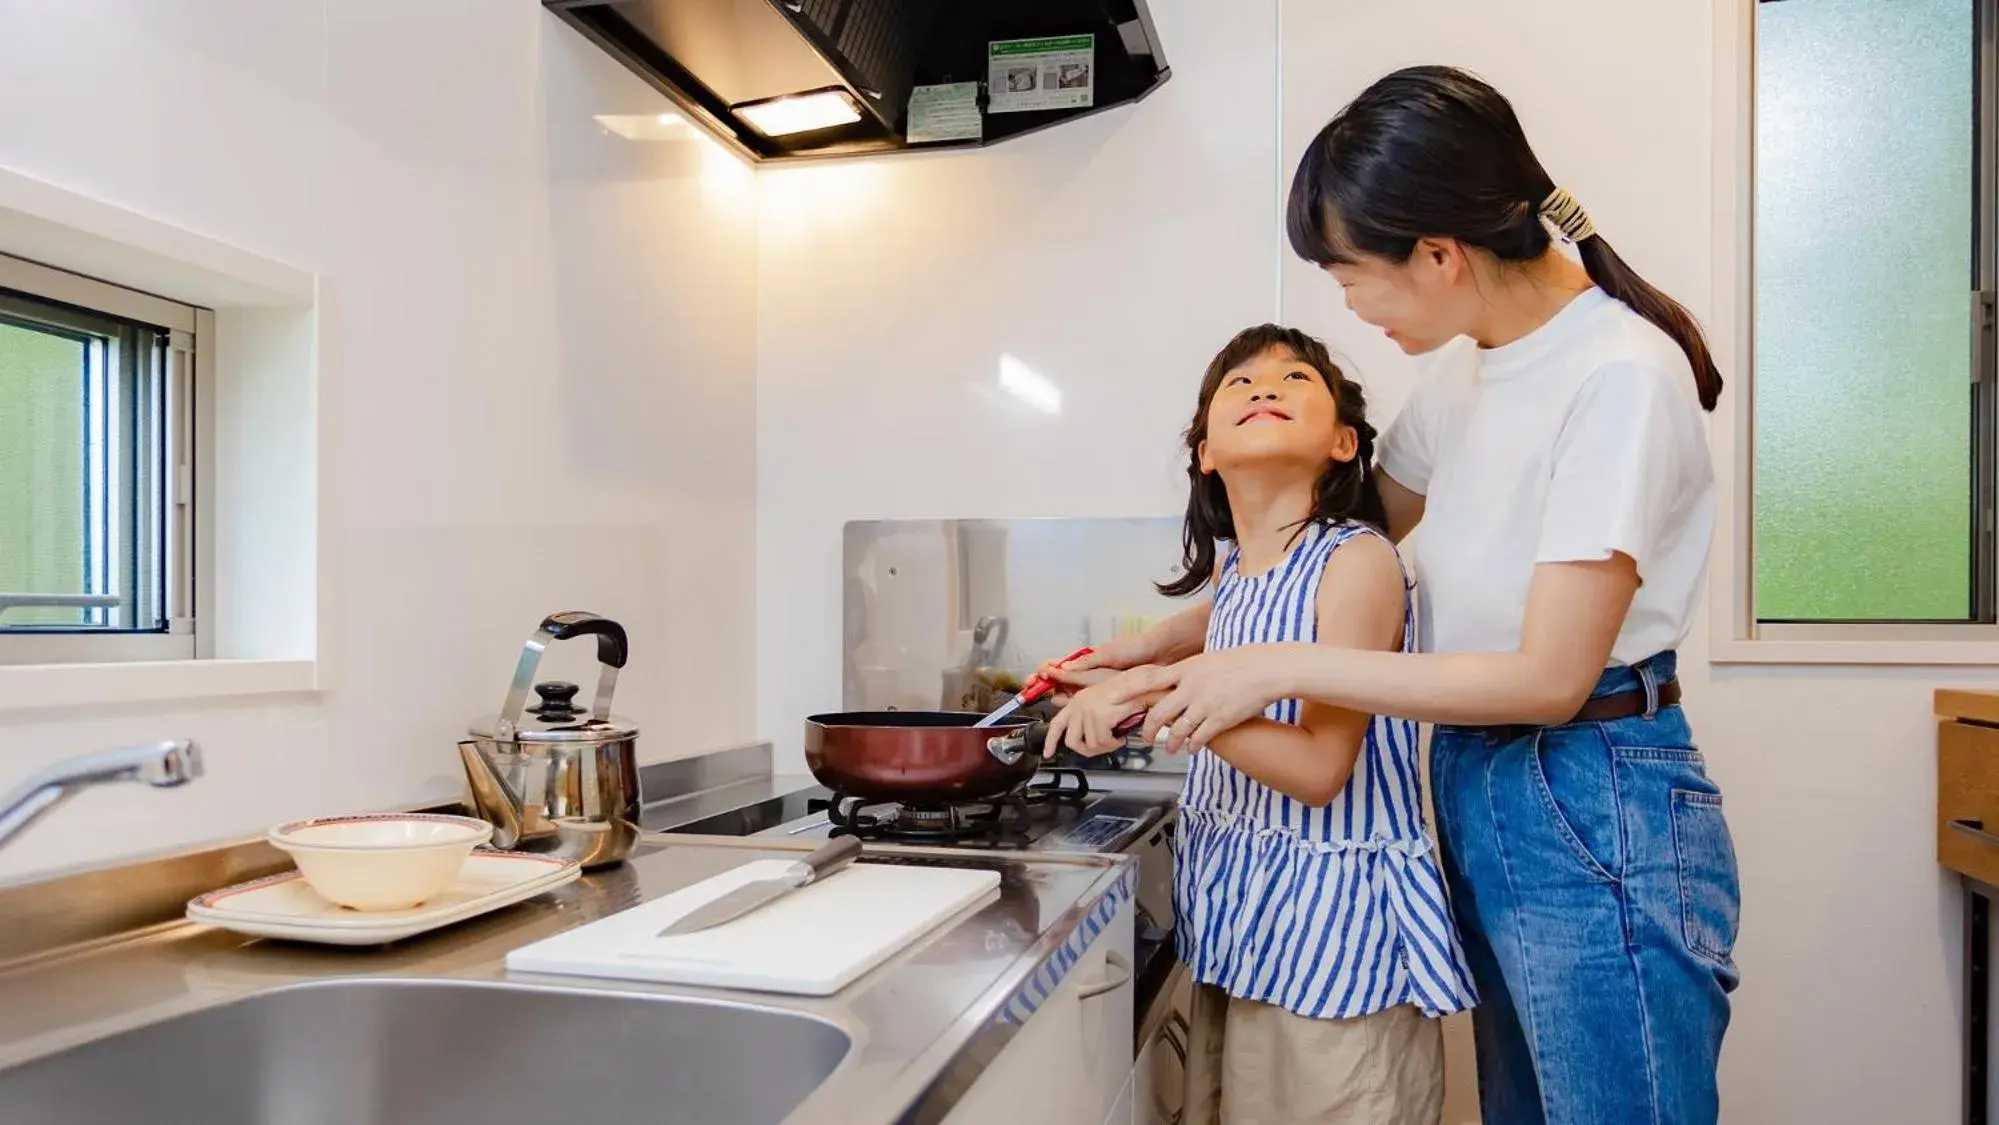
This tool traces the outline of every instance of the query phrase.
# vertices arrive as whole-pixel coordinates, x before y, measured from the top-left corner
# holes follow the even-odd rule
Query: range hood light
[[[851,124],[861,120],[861,111],[845,89],[831,88],[822,90],[785,96],[731,106],[734,113],[766,137],[775,137]]]

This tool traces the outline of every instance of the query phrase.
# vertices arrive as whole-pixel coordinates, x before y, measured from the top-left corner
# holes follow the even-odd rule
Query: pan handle
[[[1050,723],[1038,720],[1019,730],[989,739],[987,745],[989,752],[1002,763],[1009,766],[1015,765],[1025,753],[1040,756],[1045,752]],[[1124,720],[1112,732],[1125,738],[1129,747],[1139,745],[1132,737],[1144,723],[1145,713],[1141,712]]]
[[[1026,755],[1031,753],[1038,757],[1042,751],[1050,728],[1046,721],[1038,720],[1025,727],[989,738],[986,745],[989,753],[1002,764],[1010,767],[1018,763]]]

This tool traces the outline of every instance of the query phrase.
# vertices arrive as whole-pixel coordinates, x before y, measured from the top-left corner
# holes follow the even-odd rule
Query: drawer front
[[[948,1125],[1101,1125],[1112,1111],[1133,1069],[1131,958],[1133,954],[1133,906],[1128,900],[1048,997],[1031,1015],[945,1119]],[[1085,989],[1124,976],[1124,985],[1087,997]],[[1124,969],[1112,965],[1113,952]]]
[[[1999,838],[1999,729],[1945,720],[1938,725],[1937,856],[1943,866],[1999,886],[1999,844],[1951,826],[1954,821],[1982,822],[1985,831]]]

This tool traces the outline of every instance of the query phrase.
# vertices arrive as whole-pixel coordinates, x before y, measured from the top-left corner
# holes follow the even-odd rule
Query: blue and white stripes
[[[1376,717],[1346,789],[1323,809],[1310,807],[1251,779],[1209,751],[1195,755],[1184,786],[1175,893],[1177,950],[1198,981],[1311,1018],[1352,1018],[1407,1003],[1433,1015],[1467,1009],[1476,999],[1423,821],[1416,723]],[[1209,652],[1249,644],[1316,641],[1318,584],[1333,550],[1369,528],[1350,524],[1308,526],[1285,559],[1264,575],[1244,576],[1232,551],[1217,586],[1206,645]],[[1274,721],[1297,723],[1301,704],[1287,699],[1265,712]],[[1413,643],[1413,614],[1405,614],[1405,646]]]
[[[1093,910],[1080,921],[1075,930],[1059,949],[1043,963],[1005,1004],[995,1022],[1022,1025],[1051,997],[1097,939],[1110,925],[1123,905],[1135,895],[1137,883],[1137,866],[1129,865],[1112,888],[1101,897]]]

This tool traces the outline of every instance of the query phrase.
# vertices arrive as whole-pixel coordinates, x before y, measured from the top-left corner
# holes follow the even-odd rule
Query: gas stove
[[[763,833],[807,839],[849,835],[871,842],[1009,850],[1119,853],[1133,850],[1143,837],[1165,821],[1173,806],[1169,798],[1094,790],[1083,772],[1057,769],[1041,772],[1032,783],[1012,792],[988,799],[931,805],[916,805],[869,801],[828,791],[806,802],[807,814]]]
[[[692,823],[672,826],[672,832],[774,837],[812,840],[852,834],[866,842],[1000,850],[1107,853],[1138,853],[1163,828],[1170,833],[1174,803],[1170,795],[1109,791],[1092,787],[1082,772],[1050,769],[1022,788],[996,798],[937,805],[912,805],[868,801],[820,787],[803,789]]]

